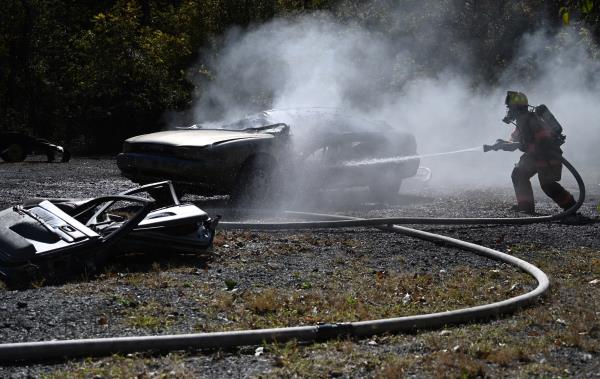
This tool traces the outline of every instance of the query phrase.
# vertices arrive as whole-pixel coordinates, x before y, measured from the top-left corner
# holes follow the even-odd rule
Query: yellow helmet
[[[528,104],[528,100],[526,95],[520,92],[512,91],[507,91],[506,99],[505,100],[505,104],[508,106],[527,106]]]

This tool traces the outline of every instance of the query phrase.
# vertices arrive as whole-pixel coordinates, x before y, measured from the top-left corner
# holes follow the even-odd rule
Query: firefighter
[[[533,111],[529,110],[528,100],[525,94],[513,91],[508,91],[505,101],[507,108],[507,114],[503,121],[508,124],[513,123],[516,127],[512,133],[509,141],[499,140],[494,145],[484,147],[484,151],[497,150],[514,151],[518,149],[524,153],[513,170],[511,176],[518,204],[513,209],[530,214],[535,214],[534,198],[530,178],[537,174],[542,189],[546,195],[552,198],[554,202],[564,209],[572,207],[575,203],[574,197],[557,182],[561,179],[562,165],[561,159],[562,153],[560,146],[564,140],[564,136],[554,130]]]

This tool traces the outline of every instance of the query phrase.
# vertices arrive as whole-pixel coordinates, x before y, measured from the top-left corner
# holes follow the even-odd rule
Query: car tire
[[[55,153],[54,151],[48,151],[46,154],[47,158],[47,162],[50,163],[54,162],[56,158]]]
[[[397,200],[399,191],[401,187],[402,180],[397,179],[391,180],[393,179],[384,178],[379,180],[379,182],[369,186],[370,198],[372,201],[384,203],[388,203]]]
[[[16,143],[9,146],[0,153],[0,157],[6,162],[14,163],[15,162],[20,162],[24,161],[27,155],[27,152],[24,146],[18,143]]]
[[[230,194],[230,204],[238,208],[257,208],[272,207],[278,204],[280,196],[279,192],[280,184],[278,181],[278,169],[274,160],[269,157],[261,156],[250,159],[243,165],[238,174],[233,188]]]
[[[67,150],[65,149],[63,152],[61,160],[61,162],[65,163],[70,161],[71,157],[71,153]]]

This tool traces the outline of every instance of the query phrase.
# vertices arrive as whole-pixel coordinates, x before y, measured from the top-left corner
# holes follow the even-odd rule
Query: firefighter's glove
[[[505,142],[500,146],[501,150],[511,152],[516,150],[519,149],[520,145],[520,143],[516,142],[503,141]]]
[[[499,139],[498,139],[495,144],[491,145],[485,145],[483,146],[484,152],[493,151],[503,150],[504,151],[514,151],[518,149],[519,147],[519,143],[517,142],[512,142]]]

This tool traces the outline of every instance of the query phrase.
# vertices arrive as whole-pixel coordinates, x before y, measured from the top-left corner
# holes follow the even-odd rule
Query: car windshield
[[[358,115],[353,115],[340,109],[318,108],[300,108],[298,109],[280,110],[276,109],[263,112],[270,121],[285,123],[297,131],[299,127],[306,131],[315,131],[339,133],[356,132],[371,132],[375,130],[382,130],[391,129],[389,125],[381,121],[371,120]]]
[[[241,130],[253,128],[258,128],[266,126],[272,124],[269,118],[263,113],[260,113],[255,115],[249,116],[238,121],[228,124],[222,126],[223,129],[230,130]]]
[[[218,129],[233,130],[241,130],[259,128],[280,123],[285,123],[298,132],[299,131],[324,131],[337,133],[350,132],[366,132],[376,130],[382,131],[392,129],[386,122],[371,120],[357,116],[353,116],[340,111],[335,111],[328,109],[322,109],[316,108],[311,109],[269,110],[247,116],[240,120],[219,126]]]

